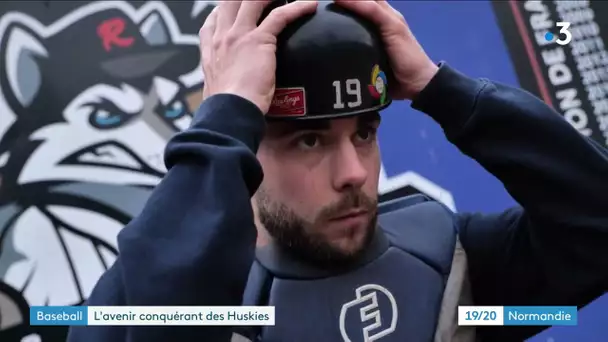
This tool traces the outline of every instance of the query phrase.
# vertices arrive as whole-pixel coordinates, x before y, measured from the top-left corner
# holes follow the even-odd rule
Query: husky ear
[[[163,16],[157,11],[153,11],[140,23],[140,30],[143,36],[150,45],[164,45],[170,43],[170,35],[169,31],[168,26]]]
[[[4,53],[5,57],[2,68],[6,76],[10,90],[14,96],[24,108],[29,106],[32,102],[40,89],[42,82],[42,70],[39,64],[42,58],[48,58],[48,52],[44,46],[41,39],[28,29],[20,25],[15,24],[8,28],[3,38],[6,49]]]

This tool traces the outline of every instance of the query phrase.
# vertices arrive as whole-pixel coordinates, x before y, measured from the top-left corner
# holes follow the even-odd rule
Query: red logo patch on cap
[[[267,115],[278,117],[283,117],[302,116],[306,115],[306,107],[305,88],[277,88],[275,92]]]

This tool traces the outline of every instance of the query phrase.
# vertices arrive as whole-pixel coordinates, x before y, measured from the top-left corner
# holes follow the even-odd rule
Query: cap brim
[[[131,79],[153,74],[164,65],[178,56],[179,56],[189,51],[182,51],[182,48],[173,48],[155,51],[140,53],[101,62],[101,67],[103,71],[112,76],[123,79]]]

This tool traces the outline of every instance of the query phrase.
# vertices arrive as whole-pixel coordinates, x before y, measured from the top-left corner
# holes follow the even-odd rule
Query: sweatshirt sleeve
[[[165,161],[168,171],[149,199],[140,215],[132,220],[118,235],[119,255],[114,265],[101,277],[85,305],[96,306],[239,306],[253,259],[256,235],[250,198],[257,189],[263,177],[262,170],[255,155],[265,126],[263,115],[253,103],[234,95],[220,94],[211,97],[204,101],[195,116],[191,127],[170,139],[165,152]],[[232,333],[229,327],[179,327],[175,326],[153,327],[129,327],[92,326],[86,327],[72,327],[67,342],[106,342],[229,341]]]
[[[469,258],[470,276],[475,304],[504,306],[513,305],[565,305],[581,307],[608,291],[608,151],[595,142],[578,133],[560,114],[532,95],[524,91],[484,79],[471,79],[442,63],[438,73],[411,106],[429,115],[441,125],[449,141],[499,179],[520,206],[495,214],[462,214],[458,216],[460,238]],[[520,341],[536,333],[544,327],[484,327],[478,331],[488,341]]]

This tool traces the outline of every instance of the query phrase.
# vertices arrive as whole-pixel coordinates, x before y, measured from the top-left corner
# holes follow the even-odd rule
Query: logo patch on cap
[[[295,88],[278,88],[276,89],[267,115],[275,117],[289,117],[302,116],[306,115],[306,106],[305,89],[301,87]]]
[[[380,69],[378,65],[374,65],[372,72],[371,83],[368,88],[372,97],[380,100],[380,104],[383,105],[386,103],[387,93],[387,79],[385,73]]]

